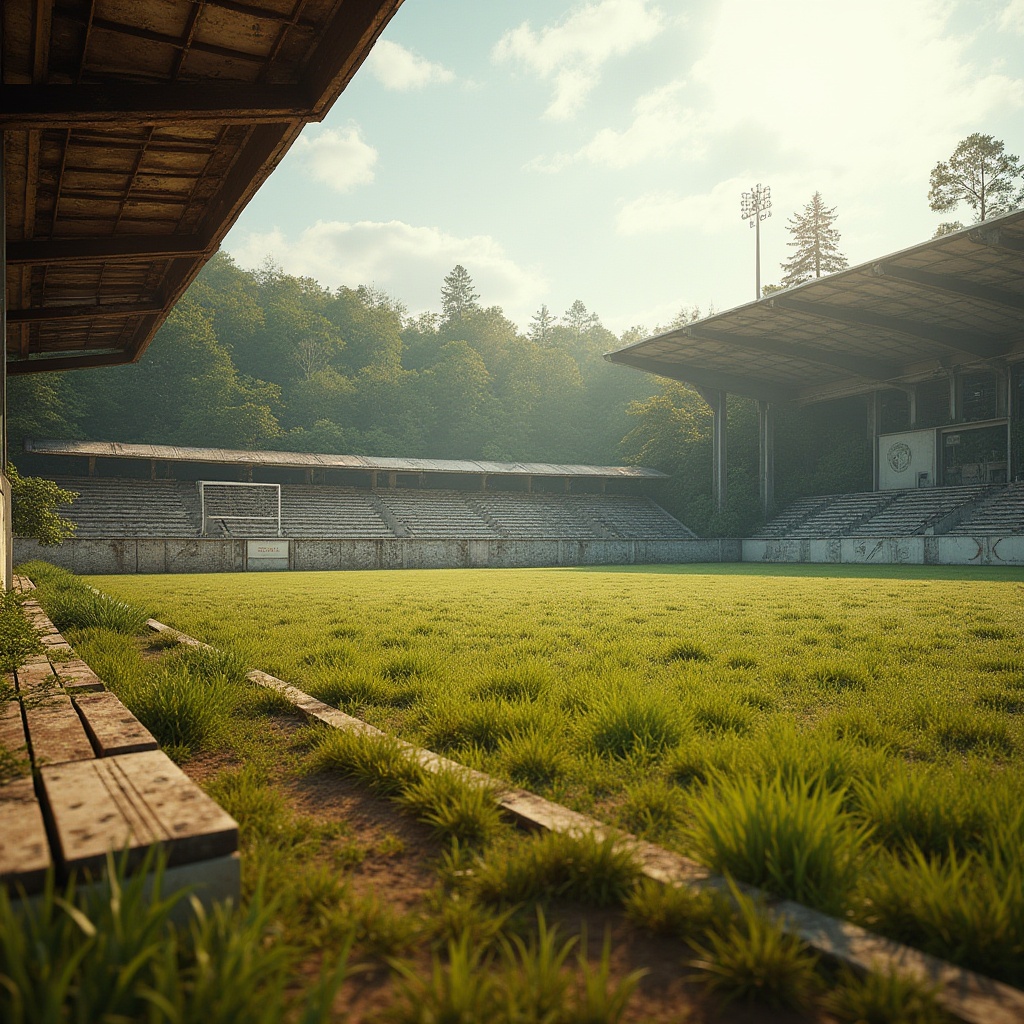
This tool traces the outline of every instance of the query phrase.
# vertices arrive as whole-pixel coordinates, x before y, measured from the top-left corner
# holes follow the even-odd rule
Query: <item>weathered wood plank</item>
[[[73,658],[66,661],[56,663],[53,667],[60,680],[61,684],[70,692],[93,691],[101,691],[105,689],[104,684],[88,665],[79,658]]]
[[[95,693],[76,693],[72,700],[81,717],[87,733],[98,756],[105,757],[158,749],[158,743],[149,731],[123,704],[113,693],[107,691]]]
[[[158,750],[43,767],[41,777],[59,843],[59,856],[66,869],[101,868],[108,851],[128,851],[129,864],[137,863],[153,844],[163,844],[170,865],[190,863],[228,855],[237,850],[238,824],[178,768],[163,752]]]
[[[27,894],[41,891],[47,870],[51,864],[51,856],[41,809],[30,776],[0,786],[0,884],[13,890],[20,886]]]
[[[69,697],[62,689],[55,687],[48,691],[38,688],[27,695],[24,700],[24,709],[35,767],[93,759],[95,754],[82,722]]]
[[[28,750],[21,710],[20,702],[14,698],[4,702],[0,708],[0,747],[4,748],[16,761],[24,763],[24,768],[27,775],[30,768]]]

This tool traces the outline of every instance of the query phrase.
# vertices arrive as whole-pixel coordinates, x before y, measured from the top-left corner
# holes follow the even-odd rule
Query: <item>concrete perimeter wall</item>
[[[791,539],[746,539],[742,541],[742,562],[785,563],[919,564],[932,565],[1024,565],[1024,535],[1003,537],[989,536],[924,536],[869,538]]]
[[[388,569],[551,567],[564,566],[735,562],[741,559],[741,541],[733,539],[654,541],[596,540],[477,540],[394,538],[355,540],[294,539],[290,539],[289,568],[295,570],[357,570]],[[262,564],[256,559],[248,560],[246,540],[149,538],[129,539],[73,539],[58,547],[42,547],[34,540],[15,538],[15,561],[19,563],[39,558],[83,574],[240,572],[279,568],[278,564]]]

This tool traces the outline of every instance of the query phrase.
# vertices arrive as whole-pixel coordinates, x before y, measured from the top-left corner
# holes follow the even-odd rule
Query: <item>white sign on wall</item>
[[[285,540],[248,540],[248,559],[261,558],[287,558],[289,541]]]
[[[249,569],[287,569],[289,565],[289,540],[247,540],[247,564]]]
[[[883,435],[878,438],[879,474],[879,489],[895,489],[916,488],[924,479],[927,486],[933,486],[937,483],[936,434],[934,428]],[[928,474],[923,479],[921,474]]]

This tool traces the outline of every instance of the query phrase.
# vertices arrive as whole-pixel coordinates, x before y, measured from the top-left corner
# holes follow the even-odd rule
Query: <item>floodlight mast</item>
[[[742,193],[741,200],[741,218],[749,221],[751,227],[755,229],[755,283],[756,289],[755,298],[760,300],[761,294],[760,271],[760,222],[771,216],[771,197],[770,186],[758,183],[751,191]]]

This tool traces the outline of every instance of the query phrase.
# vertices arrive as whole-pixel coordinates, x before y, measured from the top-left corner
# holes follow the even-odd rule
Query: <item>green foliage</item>
[[[690,940],[698,958],[691,961],[691,966],[699,969],[709,990],[717,993],[727,1002],[735,999],[777,1007],[798,1009],[806,1007],[818,981],[816,974],[817,958],[805,949],[797,938],[786,934],[777,921],[734,887],[733,894],[739,914],[721,930],[709,932],[706,943]]]
[[[718,923],[729,919],[732,915],[731,907],[723,896],[710,892],[695,892],[683,886],[675,887],[644,878],[625,901],[626,913],[632,921],[659,936],[687,939],[701,936]]]
[[[856,975],[847,970],[841,973],[835,987],[824,996],[824,1004],[828,1011],[840,1021],[850,1024],[945,1024],[949,1019],[938,1006],[936,1000],[937,987],[897,972],[873,971],[863,976]]]
[[[59,512],[60,507],[70,505],[78,497],[78,493],[61,488],[54,481],[32,476],[23,477],[12,463],[8,463],[7,474],[11,487],[12,515],[12,529],[16,536],[36,539],[42,546],[57,546],[74,535],[76,528],[74,523],[62,517]]]
[[[635,753],[657,754],[677,742],[683,731],[684,723],[679,714],[653,694],[611,693],[595,710],[590,721],[591,745],[601,754],[622,758]]]
[[[1024,185],[1016,179],[1021,177],[1022,169],[1019,157],[1005,152],[1004,143],[989,135],[974,133],[959,143],[948,161],[940,161],[930,172],[929,205],[933,211],[949,212],[964,203],[977,213],[979,221],[1013,208],[1024,199]]]
[[[317,735],[308,763],[311,771],[333,770],[347,776],[359,779],[375,791],[387,795],[398,794],[422,782],[426,775],[425,770],[410,756],[407,748],[394,739],[351,731],[323,730]]]
[[[128,635],[135,635],[145,632],[149,611],[139,604],[100,593],[70,572],[42,562],[31,562],[20,568],[37,584],[36,596],[53,623],[62,632],[67,630],[101,628]]]
[[[816,785],[814,779],[785,779],[778,774],[769,778],[744,777],[715,779],[690,803],[693,816],[691,839],[699,856],[708,864],[739,879],[830,913],[839,913],[856,881],[868,830],[858,826],[841,810],[845,794]]]
[[[185,895],[161,896],[163,865],[151,861],[127,880],[120,865],[110,860],[102,883],[87,891],[78,889],[73,881],[59,894],[50,876],[41,898],[15,906],[4,888],[0,888],[0,1018],[11,1024],[39,1024],[50,1021],[146,1020],[156,1024],[223,1024],[243,1020],[260,1024],[283,1020],[295,1000],[285,990],[292,952],[274,937],[271,924],[273,910],[257,895],[245,913],[220,904],[208,912],[195,902],[189,924],[175,927],[170,916]],[[343,959],[312,990],[302,1010],[306,1022],[326,1021],[331,998],[344,977]]]
[[[463,843],[481,843],[491,838],[501,826],[501,817],[493,792],[467,780],[452,772],[437,772],[405,787],[396,799],[403,806],[409,809],[421,820],[430,825],[439,836],[458,840]]]
[[[614,839],[597,839],[590,835],[576,836],[563,833],[543,833],[517,840],[503,856],[490,856],[478,866],[474,880],[474,890],[481,899],[494,903],[517,903],[533,900],[565,899],[597,907],[620,903],[631,890],[639,876],[639,869],[629,851],[618,845]]]
[[[0,671],[10,673],[17,668],[31,655],[42,653],[42,647],[38,635],[23,613],[16,596],[13,592],[2,592],[0,596]]]

